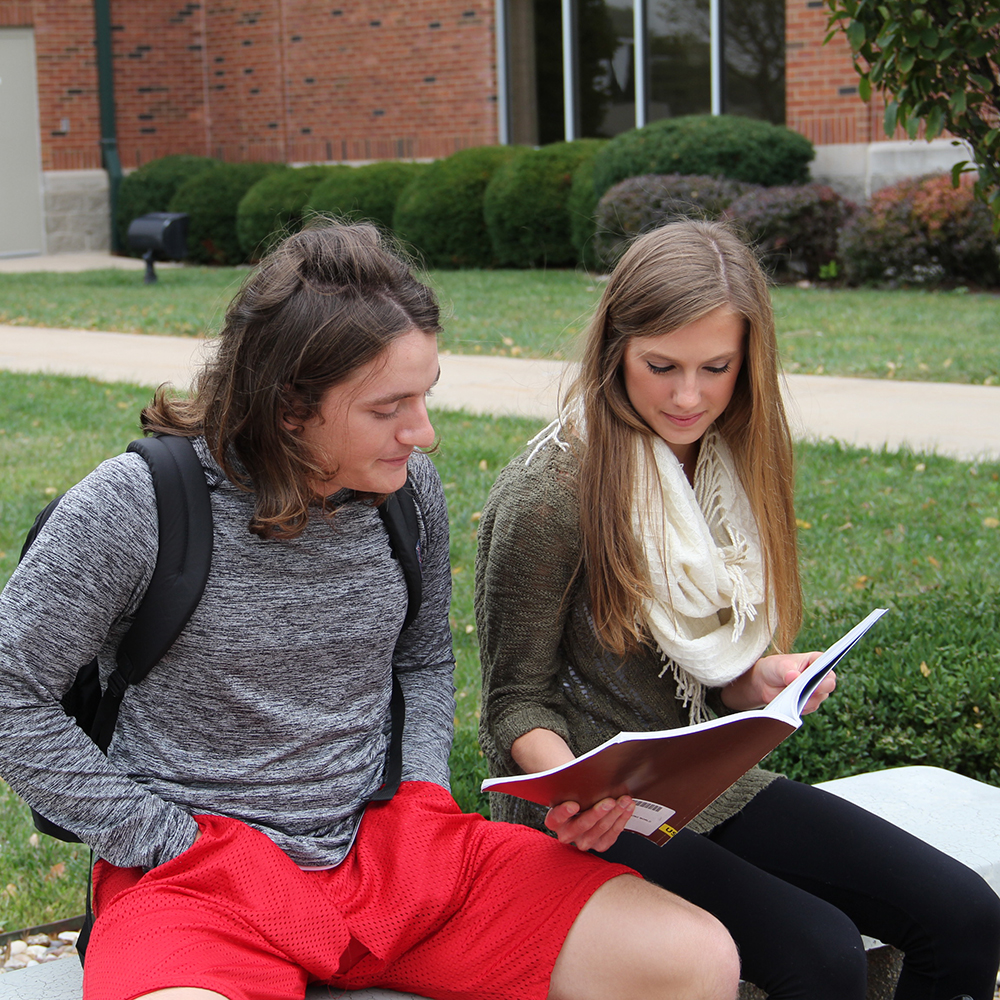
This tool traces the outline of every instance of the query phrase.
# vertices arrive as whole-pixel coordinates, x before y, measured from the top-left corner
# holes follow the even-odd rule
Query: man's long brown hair
[[[199,375],[191,398],[178,397],[162,387],[142,414],[143,430],[205,437],[213,456],[230,479],[255,495],[255,511],[249,530],[264,537],[296,537],[307,524],[310,504],[316,503],[308,481],[329,476],[302,442],[296,428],[318,413],[327,390],[348,380],[358,369],[378,358],[394,339],[415,329],[433,336],[440,331],[438,307],[433,292],[413,277],[406,262],[388,246],[377,229],[369,225],[324,224],[289,237],[259,264],[230,304],[214,355]]]
[[[569,399],[582,402],[585,424],[580,483],[582,565],[587,577],[593,617],[600,641],[619,656],[643,643],[640,609],[649,592],[648,574],[633,537],[632,514],[636,435],[651,443],[653,433],[634,409],[626,392],[622,364],[629,339],[673,332],[726,305],[746,324],[744,358],[731,401],[715,424],[729,445],[755,520],[763,554],[765,586],[774,597],[777,621],[772,623],[777,649],[789,649],[801,623],[802,608],[793,499],[793,450],[779,386],[779,365],[768,283],[752,250],[722,224],[683,219],[636,238],[615,268],[587,331],[581,372],[569,391]]]

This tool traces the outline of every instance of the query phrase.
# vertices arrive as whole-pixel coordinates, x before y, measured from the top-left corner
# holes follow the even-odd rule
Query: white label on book
[[[634,799],[635,805],[634,813],[624,828],[648,837],[673,816],[675,811],[659,804],[644,800]]]

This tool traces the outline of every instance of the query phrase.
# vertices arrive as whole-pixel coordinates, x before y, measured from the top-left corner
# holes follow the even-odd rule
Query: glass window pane
[[[780,125],[785,123],[785,0],[723,0],[723,42],[724,60],[723,109],[725,113],[761,118]]]
[[[565,128],[563,90],[562,12],[560,0],[533,0],[536,62],[536,99],[538,112],[538,137],[537,144],[542,145],[563,140]]]
[[[577,0],[576,12],[577,26],[579,134],[583,137],[612,137],[635,126],[633,18],[632,0]]]
[[[711,112],[710,0],[649,0],[648,8],[649,120],[692,114],[707,114]]]

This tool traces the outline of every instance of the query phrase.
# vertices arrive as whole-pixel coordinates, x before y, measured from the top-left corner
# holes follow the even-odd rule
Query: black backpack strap
[[[422,597],[422,576],[419,549],[419,524],[412,484],[409,479],[402,488],[388,497],[377,509],[388,533],[394,557],[399,561],[407,587],[408,603],[403,625],[404,629],[410,625],[418,613]]]
[[[116,667],[110,675],[90,735],[103,752],[107,750],[113,734],[121,702],[128,685],[142,681],[167,651],[186,624],[202,596],[210,567],[213,538],[213,525],[209,492],[201,463],[189,438],[169,435],[133,441],[126,450],[141,454],[150,467],[157,501],[159,547],[154,573],[131,626],[119,645]]]
[[[422,578],[419,551],[419,525],[411,483],[408,479],[406,485],[395,493],[390,495],[378,510],[388,533],[394,556],[399,562],[406,582],[408,601],[403,627],[408,627],[418,613],[422,597]],[[401,686],[394,670],[392,680],[392,694],[390,706],[391,730],[384,784],[368,801],[386,801],[392,798],[399,786],[402,774],[402,737],[405,718],[405,704]]]

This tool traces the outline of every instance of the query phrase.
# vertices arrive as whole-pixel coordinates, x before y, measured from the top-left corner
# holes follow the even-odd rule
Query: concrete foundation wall
[[[810,166],[813,180],[828,184],[844,196],[863,203],[872,193],[906,178],[949,171],[955,162],[972,159],[965,145],[954,146],[948,138],[931,141],[885,141],[870,143],[847,143],[816,146],[816,157]]]
[[[110,249],[110,217],[107,173],[103,170],[61,170],[43,172],[43,179],[46,251],[51,254],[85,251],[106,251]]]

